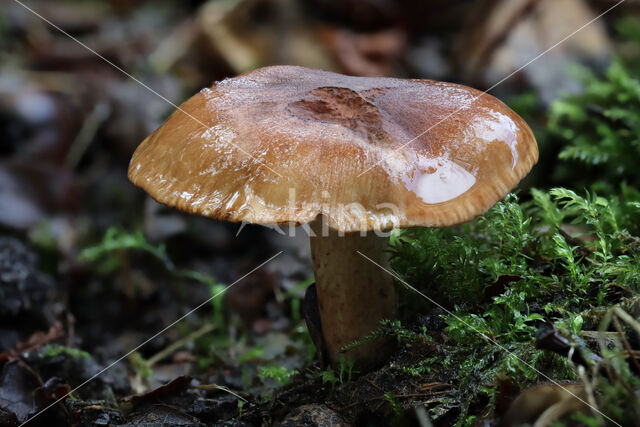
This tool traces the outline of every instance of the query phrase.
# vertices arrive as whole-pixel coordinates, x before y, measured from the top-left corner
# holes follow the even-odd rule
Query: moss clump
[[[569,334],[579,334],[583,327],[597,329],[597,322],[585,320],[581,313],[600,307],[603,311],[640,291],[640,238],[628,231],[628,220],[620,206],[626,202],[619,197],[606,199],[588,192],[583,196],[565,188],[557,188],[547,192],[533,190],[533,201],[519,203],[516,195],[510,195],[484,216],[456,229],[420,229],[405,231],[394,238],[392,264],[402,277],[431,300],[417,298],[413,290],[406,290],[402,299],[411,310],[403,312],[408,320],[436,313],[443,321],[442,326],[424,334],[441,334],[445,345],[440,348],[445,357],[437,358],[429,351],[414,366],[404,367],[405,371],[416,375],[456,365],[456,384],[469,404],[483,394],[491,396],[498,375],[522,387],[540,381],[576,380],[575,372],[566,359],[536,349],[536,332],[543,323],[552,323],[556,328]],[[396,322],[394,335],[411,336]]]
[[[91,359],[91,355],[87,352],[79,349],[73,348],[68,347],[55,344],[46,344],[41,350],[39,354],[43,358],[50,358],[55,357],[59,355],[66,355],[74,359]]]

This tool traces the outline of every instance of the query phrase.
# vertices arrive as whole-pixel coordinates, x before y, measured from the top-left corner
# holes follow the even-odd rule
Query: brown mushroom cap
[[[467,221],[484,212],[501,199],[527,174],[538,158],[536,141],[528,125],[514,112],[494,97],[461,85],[425,80],[353,77],[295,66],[276,66],[264,68],[214,84],[212,88],[202,90],[180,106],[163,125],[143,141],[134,154],[129,167],[129,178],[158,201],[185,211],[221,220],[257,223],[307,223],[324,213],[333,229],[349,231],[419,226],[442,227]]]

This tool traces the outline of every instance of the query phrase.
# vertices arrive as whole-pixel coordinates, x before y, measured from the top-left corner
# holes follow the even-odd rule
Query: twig
[[[628,355],[635,367],[640,374],[640,364],[634,355],[634,353],[623,332],[619,321],[617,317],[612,317],[613,324],[619,335],[619,338]]]
[[[245,402],[247,402],[247,400],[241,396],[236,392],[232,391],[232,390],[225,386],[221,386],[216,384],[205,384],[203,385],[197,385],[192,387],[192,388],[204,390],[212,390],[210,389],[220,390],[230,394]]]
[[[613,310],[607,310],[600,323],[598,329],[599,332],[605,332],[609,327],[611,322]],[[615,376],[610,363],[603,363],[606,373],[606,377],[611,381],[618,376],[616,374]],[[605,343],[605,337],[599,337],[598,342],[600,349],[600,354],[606,354],[607,347]]]
[[[149,367],[151,367],[161,360],[163,359],[186,344],[187,342],[195,340],[200,337],[214,330],[215,325],[208,323],[199,329],[195,331],[183,338],[173,343],[167,347],[157,353],[151,357],[147,361]]]
[[[626,323],[633,328],[636,332],[636,333],[640,335],[640,323],[637,322],[634,318],[621,308],[619,306],[615,306],[613,310],[616,315],[617,316]]]
[[[614,314],[620,317],[625,321],[624,317],[619,315],[618,312],[625,316],[629,315],[618,307],[613,307],[615,308],[607,310],[607,311],[600,324],[598,330],[602,332],[606,331],[611,323],[613,318]],[[634,394],[634,390],[630,386],[617,372],[613,370],[610,363],[606,363],[605,366],[607,377],[611,382],[615,377],[620,383],[629,393]],[[603,338],[598,340],[601,351],[601,355],[606,353],[606,346]],[[634,320],[631,318],[632,322]]]
[[[384,390],[379,386],[373,382],[369,379],[365,378],[365,382],[366,381],[374,387],[378,389],[379,391],[384,392]]]
[[[611,332],[605,331],[607,332],[594,331],[586,330],[584,331],[580,331],[579,335],[582,337],[593,339],[603,338],[611,340],[618,336],[616,332]]]
[[[420,388],[421,391],[427,390],[433,388],[447,386],[447,387],[451,385],[450,384],[438,382],[433,382],[431,383],[423,384]]]
[[[583,366],[579,365],[577,368],[577,372],[584,386],[585,391],[588,403],[591,407],[591,411],[595,417],[599,420],[600,424],[604,424],[602,417],[598,409],[594,394],[593,393],[593,384],[589,380],[586,374],[586,370]]]
[[[107,103],[99,102],[94,107],[90,114],[85,119],[65,158],[65,166],[72,170],[76,168],[82,157],[94,138],[100,125],[105,121],[111,112],[111,109]]]
[[[437,392],[429,393],[420,393],[404,394],[394,395],[393,398],[409,398],[426,397],[441,394],[445,394],[454,392],[458,391],[455,388],[450,390],[446,390]],[[387,396],[376,396],[365,400],[352,403],[342,408],[338,409],[339,412],[341,412],[356,406],[362,404],[373,402],[379,400],[385,400]]]

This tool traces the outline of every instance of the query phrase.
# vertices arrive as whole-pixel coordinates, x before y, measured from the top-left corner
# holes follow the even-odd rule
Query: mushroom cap
[[[129,168],[129,179],[159,202],[189,212],[221,220],[262,224],[309,223],[322,214],[328,218],[330,227],[341,231],[378,230],[418,226],[441,227],[466,222],[483,213],[501,199],[528,173],[538,157],[536,141],[526,122],[500,101],[490,95],[462,85],[426,80],[355,77],[294,66],[272,66],[219,82],[193,96],[174,111],[165,123],[143,141],[133,155]]]

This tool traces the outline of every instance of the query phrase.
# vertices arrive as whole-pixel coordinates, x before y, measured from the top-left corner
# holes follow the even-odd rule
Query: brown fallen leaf
[[[34,389],[42,385],[42,381],[38,374],[33,371],[27,364],[20,360],[16,359],[11,361],[3,366],[0,372],[0,410],[6,412],[13,413],[19,422],[24,422],[28,417],[32,410],[36,407],[32,393]]]
[[[164,398],[177,395],[188,388],[193,378],[186,376],[179,376],[165,385],[145,393],[127,396],[121,399],[121,403],[131,403],[134,407],[143,404],[153,403],[160,401]]]
[[[35,350],[47,344],[57,340],[64,336],[64,332],[60,322],[55,322],[47,332],[38,331],[33,334],[26,340],[18,343],[11,349],[0,354],[0,365],[19,357],[22,353]]]

